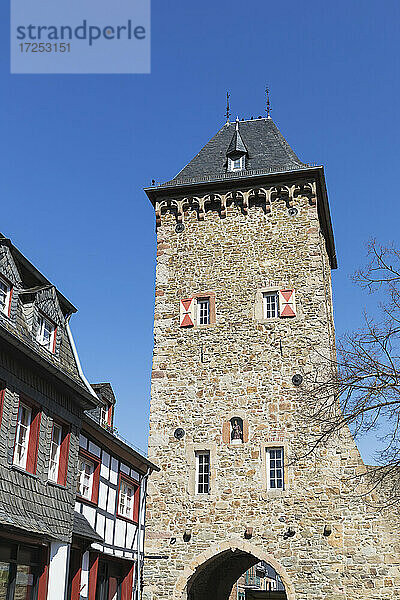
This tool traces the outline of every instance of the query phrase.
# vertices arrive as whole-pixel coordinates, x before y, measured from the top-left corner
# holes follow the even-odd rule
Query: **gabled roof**
[[[11,240],[0,233],[0,243],[8,246],[18,267],[27,288],[31,288],[34,292],[45,287],[53,287],[53,284],[48,280],[43,275],[18,249],[12,242]],[[56,292],[62,309],[65,314],[77,313],[77,308],[56,288]]]
[[[132,466],[144,475],[149,467],[152,472],[161,470],[145,456],[139,449],[135,449],[130,443],[122,439],[115,431],[111,432],[103,427],[87,412],[84,417],[82,423],[82,433],[95,440],[99,444],[105,447],[112,453]]]
[[[67,386],[73,394],[73,398],[85,409],[93,408],[99,404],[96,394],[86,381],[82,370],[69,324],[69,317],[77,310],[14,245],[10,240],[0,233],[0,273],[9,279],[13,292],[11,296],[10,316],[0,315],[0,344],[20,354],[21,359],[27,360],[47,376],[55,379]],[[55,338],[56,348],[55,352],[50,352],[41,345],[36,338],[37,316],[40,311],[51,320],[57,329]]]
[[[271,118],[259,118],[251,120],[239,122],[239,135],[237,135],[235,123],[227,122],[218,132],[182,170],[169,182],[172,186],[175,182],[183,183],[186,179],[206,177],[211,179],[214,175],[216,179],[226,172],[226,156],[234,145],[238,144],[245,150],[240,150],[248,153],[247,160],[247,170],[256,170],[270,172],[275,170],[288,171],[307,167],[299,159],[284,138]]]
[[[110,404],[115,405],[116,401],[115,395],[111,385],[108,381],[103,383],[92,383],[90,384],[93,389],[99,398]]]
[[[238,119],[236,122],[235,131],[229,146],[226,152],[227,156],[234,154],[240,154],[247,153],[247,149],[240,134],[239,125]]]

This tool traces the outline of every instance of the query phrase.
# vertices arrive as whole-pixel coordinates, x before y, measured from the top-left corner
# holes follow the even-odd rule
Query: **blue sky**
[[[142,189],[153,180],[167,180],[183,167],[209,138],[224,124],[225,92],[230,90],[233,115],[246,118],[263,114],[265,84],[271,87],[272,116],[301,160],[325,164],[340,269],[333,273],[336,325],[339,334],[358,325],[367,297],[350,282],[349,275],[364,261],[366,241],[373,236],[384,242],[397,240],[400,214],[396,175],[399,162],[399,2],[387,1],[283,2],[204,1],[200,3],[152,0],[152,75],[9,75],[9,17],[7,3],[0,4],[1,49],[0,58],[1,229],[80,310],[71,323],[84,369],[90,381],[111,381],[119,400],[117,423],[122,435],[146,448],[149,403],[154,292],[155,236],[153,211]]]

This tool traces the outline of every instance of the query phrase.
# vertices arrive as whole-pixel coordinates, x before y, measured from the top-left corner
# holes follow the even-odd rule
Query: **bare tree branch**
[[[368,246],[368,261],[366,267],[356,272],[353,279],[360,286],[376,296],[378,301],[378,313],[375,319],[364,313],[364,323],[360,330],[343,336],[337,345],[337,356],[335,360],[326,358],[318,349],[313,348],[318,366],[305,380],[303,387],[301,409],[303,420],[312,425],[313,434],[302,451],[304,456],[308,456],[330,440],[341,435],[348,435],[348,428],[355,437],[379,432],[381,447],[377,452],[377,466],[367,467],[360,477],[370,493],[385,486],[387,504],[394,503],[400,500],[400,251],[393,246],[383,247],[374,240]]]

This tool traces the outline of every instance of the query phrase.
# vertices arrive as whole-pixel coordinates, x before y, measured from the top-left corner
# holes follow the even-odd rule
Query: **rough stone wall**
[[[273,201],[269,215],[259,206],[251,206],[246,216],[235,202],[228,207],[226,218],[221,218],[217,211],[207,210],[203,221],[198,220],[195,210],[186,212],[184,233],[175,233],[176,218],[170,213],[163,215],[158,230],[155,319],[155,336],[150,423],[149,458],[162,468],[150,478],[146,528],[146,554],[159,557],[145,561],[144,592],[145,600],[186,599],[185,583],[203,561],[226,548],[245,548],[258,559],[270,562],[284,580],[289,600],[344,599],[392,600],[400,595],[398,521],[374,510],[341,481],[341,475],[352,473],[363,465],[350,436],[319,450],[313,457],[286,466],[286,490],[267,492],[265,473],[265,445],[283,445],[289,459],[298,441],[299,395],[291,380],[294,374],[310,368],[310,341],[326,353],[333,351],[333,329],[329,265],[316,211],[306,198],[296,198],[297,215],[290,217],[284,201]],[[256,291],[266,286],[279,288],[292,287],[296,289],[297,317],[261,322],[255,319]],[[216,296],[216,324],[188,329],[179,327],[179,300],[210,289]],[[195,450],[211,450],[211,493],[197,496],[194,489]],[[249,422],[249,442],[236,446],[222,443],[222,423],[236,414]],[[185,429],[185,437],[178,441],[173,434],[177,426]],[[254,528],[251,540],[243,540],[246,527]],[[332,526],[332,536],[323,535],[325,523]],[[294,537],[283,538],[289,526],[295,530]],[[184,531],[191,531],[190,541],[183,541]]]

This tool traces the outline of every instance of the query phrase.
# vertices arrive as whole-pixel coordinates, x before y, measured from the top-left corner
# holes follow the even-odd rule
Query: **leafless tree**
[[[312,420],[314,433],[306,451],[311,452],[335,436],[346,435],[349,427],[355,438],[365,435],[378,436],[380,440],[380,447],[376,454],[376,465],[367,468],[363,475],[364,483],[367,479],[369,491],[379,488],[385,490],[385,496],[388,502],[395,503],[400,500],[400,278],[400,251],[393,247],[383,247],[372,241],[368,247],[368,262],[365,268],[358,271],[353,278],[354,282],[375,296],[377,303],[377,316],[372,317],[365,313],[363,326],[358,331],[345,335],[337,344],[337,356],[328,358],[320,356],[319,364],[324,366],[306,380],[303,388],[304,400],[302,409],[308,421]]]

